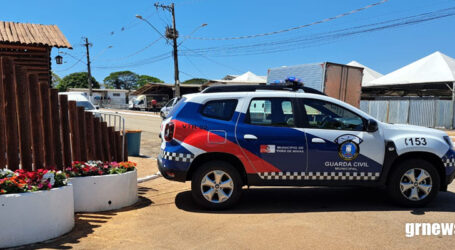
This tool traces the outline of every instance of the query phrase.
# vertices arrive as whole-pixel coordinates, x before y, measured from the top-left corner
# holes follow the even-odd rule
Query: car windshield
[[[84,107],[85,110],[95,110],[95,108],[90,102],[86,101],[78,101],[77,103],[76,101],[76,106],[80,107]]]

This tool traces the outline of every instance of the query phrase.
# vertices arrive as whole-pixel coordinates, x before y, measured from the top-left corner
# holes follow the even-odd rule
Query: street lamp
[[[63,57],[59,55],[58,54],[55,58],[57,64],[62,64],[63,62]]]

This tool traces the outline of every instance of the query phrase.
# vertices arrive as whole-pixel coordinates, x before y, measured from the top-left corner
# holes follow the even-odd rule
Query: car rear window
[[[205,104],[202,110],[202,115],[211,118],[223,120],[230,120],[232,117],[235,111],[238,101],[239,100],[234,99],[231,99],[227,100],[220,100],[210,101]]]

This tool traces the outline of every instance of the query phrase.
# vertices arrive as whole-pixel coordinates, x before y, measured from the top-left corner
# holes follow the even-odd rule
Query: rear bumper
[[[186,181],[187,171],[183,171],[170,168],[166,167],[161,156],[160,156],[157,158],[158,168],[163,177],[169,180],[177,181],[180,182],[184,182]]]
[[[447,186],[451,184],[455,178],[455,167],[450,174],[449,172],[446,176],[446,182]]]

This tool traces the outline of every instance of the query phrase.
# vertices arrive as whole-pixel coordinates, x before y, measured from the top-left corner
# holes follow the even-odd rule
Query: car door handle
[[[258,139],[255,135],[249,134],[245,134],[244,137],[245,140],[257,140]]]
[[[324,139],[318,138],[312,138],[311,142],[314,143],[326,143]]]

